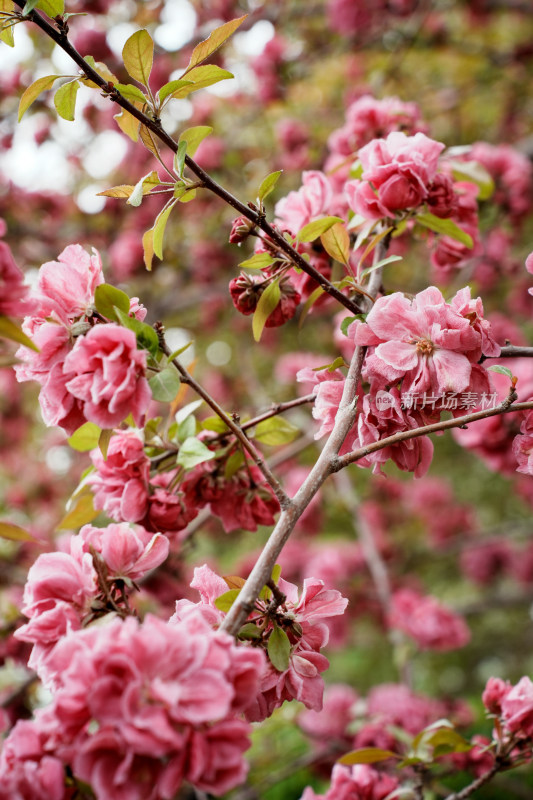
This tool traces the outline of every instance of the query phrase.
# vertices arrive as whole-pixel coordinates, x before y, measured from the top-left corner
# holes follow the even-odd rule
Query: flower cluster
[[[119,424],[131,413],[137,424],[141,424],[152,396],[146,377],[146,352],[137,349],[135,333],[112,323],[104,325],[96,324],[92,313],[95,289],[103,280],[100,258],[95,250],[91,256],[79,245],[70,245],[60,255],[57,262],[48,262],[41,266],[34,299],[36,306],[31,316],[25,318],[23,328],[38,347],[39,353],[22,346],[16,354],[23,363],[15,367],[18,381],[36,380],[41,386],[39,398],[44,422],[51,426],[57,425],[71,434],[86,421],[91,421],[103,428],[111,428]],[[131,313],[142,319],[147,311],[141,307]]]
[[[241,633],[243,639],[249,639],[255,646],[264,648],[271,658],[262,673],[259,691],[245,711],[249,721],[261,721],[267,717],[286,700],[297,699],[309,708],[319,711],[322,706],[323,682],[321,675],[329,666],[328,660],[319,652],[328,643],[329,633],[327,619],[343,614],[348,601],[336,590],[325,588],[323,581],[311,578],[305,580],[302,595],[298,597],[297,586],[281,579],[277,582],[279,594],[272,599],[259,599]],[[199,610],[212,625],[223,620],[225,614],[217,607],[216,600],[228,591],[227,583],[206,566],[196,570],[191,586],[200,592],[201,600],[197,605],[185,599],[177,602],[174,619],[186,619],[190,613]],[[283,656],[272,657],[273,640],[282,639]]]
[[[325,795],[317,795],[310,787],[306,788],[300,800],[364,800],[383,800],[398,788],[399,784],[398,779],[384,773],[380,773],[368,765],[362,764],[351,767],[336,765],[333,769],[332,774],[331,785]]]
[[[28,288],[24,283],[23,274],[14,261],[13,256],[9,247],[5,242],[0,241],[0,315],[20,317],[29,314],[32,310],[32,306],[31,302],[28,298]]]
[[[511,735],[519,739],[533,739],[533,682],[525,675],[514,687],[508,682],[498,678],[489,678],[482,697],[483,703],[488,712],[501,720],[503,727],[502,735]]]
[[[249,746],[250,725],[239,717],[257,692],[265,658],[259,650],[237,646],[229,635],[213,631],[198,613],[181,622],[167,623],[148,614],[142,624],[130,616],[125,620],[114,618],[105,624],[70,632],[57,644],[47,663],[47,676],[53,702],[37,714],[35,721],[18,723],[5,744],[0,763],[1,783],[16,797],[31,774],[56,789],[59,800],[66,796],[59,791],[60,766],[68,764],[75,779],[91,786],[98,800],[150,800],[174,797],[184,779],[201,790],[220,795],[242,782],[248,769],[242,755]],[[16,750],[22,736],[27,746]]]
[[[421,649],[445,651],[457,649],[467,644],[470,638],[470,632],[463,618],[455,613],[431,596],[423,596],[413,590],[407,588],[396,591],[392,597],[388,622],[390,627],[400,630],[412,638]]]

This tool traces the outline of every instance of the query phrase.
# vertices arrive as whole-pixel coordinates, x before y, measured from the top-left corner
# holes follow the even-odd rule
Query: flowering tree
[[[430,2],[330,1],[312,9],[280,3],[130,3],[81,0],[0,0],[1,46],[11,60],[1,76],[5,126],[0,167],[13,182],[0,198],[0,335],[2,339],[2,617],[0,798],[51,800],[168,800],[188,798],[371,800],[527,796],[533,752],[533,686],[527,649],[533,554],[526,521],[533,499],[533,369],[531,336],[533,169],[527,154],[531,20],[520,4],[471,2],[451,8]],[[53,163],[55,183],[37,189],[47,156]],[[35,150],[39,168],[24,163]]]

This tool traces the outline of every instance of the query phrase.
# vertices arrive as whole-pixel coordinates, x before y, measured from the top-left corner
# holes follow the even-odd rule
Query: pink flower
[[[334,765],[332,773],[331,786],[325,795],[316,795],[308,786],[302,796],[301,800],[383,800],[398,787],[398,780],[394,777],[380,773],[368,765],[360,764],[352,767],[346,767],[342,765]]]
[[[500,716],[502,712],[502,703],[505,698],[511,689],[510,683],[499,678],[490,677],[487,683],[485,689],[482,695],[482,701],[488,712]]]
[[[468,261],[481,252],[479,234],[477,195],[478,191],[477,186],[466,182],[458,182],[454,184],[455,194],[455,207],[450,218],[466,233],[472,238],[473,248],[449,236],[434,235],[435,246],[431,256],[431,264],[436,269],[440,279],[449,275],[453,269],[462,267]]]
[[[67,325],[87,312],[93,301],[96,286],[104,282],[100,257],[95,249],[91,256],[78,244],[67,246],[58,257],[58,261],[45,263],[40,268],[37,289],[38,315],[44,317],[54,316],[57,320]]]
[[[394,217],[396,212],[417,207],[428,197],[429,186],[436,176],[439,156],[444,148],[443,144],[430,139],[420,132],[411,137],[399,132],[392,132],[384,139],[375,139],[359,150],[359,157],[363,167],[362,180],[349,181],[346,185],[346,191],[350,207],[357,213],[369,219],[378,219],[382,217]]]
[[[530,253],[526,259],[525,263],[526,269],[527,271],[533,274],[533,252],[531,253]],[[528,289],[528,293],[532,295],[533,295],[533,287],[532,287]]]
[[[470,633],[463,619],[431,596],[423,596],[410,589],[400,589],[393,594],[388,622],[390,627],[399,629],[414,639],[421,649],[429,649],[443,651],[457,649],[467,644],[470,638]]]
[[[149,571],[157,567],[167,558],[169,551],[169,540],[160,533],[152,534],[140,526],[131,527],[127,524],[109,524],[106,528],[96,528],[90,525],[86,525],[82,527],[77,537],[73,537],[72,541],[74,545],[81,545],[82,552],[90,552],[90,547],[100,554],[107,568],[109,576],[115,578],[129,578],[133,580],[139,580]]]
[[[507,692],[502,698],[501,702],[502,716],[508,728],[511,732],[516,733],[529,738],[533,735],[533,682],[527,677],[522,677],[520,681]]]
[[[426,424],[420,412],[402,409],[399,391],[393,387],[390,392],[379,390],[374,398],[370,394],[364,395],[363,404],[357,420],[357,437],[352,441],[351,450],[370,445],[380,440],[404,431],[411,430]],[[374,473],[381,473],[383,464],[390,459],[402,470],[414,472],[415,478],[422,477],[427,472],[433,457],[433,443],[426,435],[387,445],[355,462],[362,468],[372,465]]]
[[[63,362],[70,349],[70,336],[68,330],[62,325],[56,323],[43,321],[39,318],[30,317],[25,320],[23,328],[38,348],[39,352],[23,346],[19,348],[16,355],[23,363],[15,365],[15,372],[19,382],[34,380],[42,385],[46,384],[49,378],[51,369],[58,364],[62,367]]]
[[[443,704],[422,695],[413,693],[407,686],[400,684],[380,684],[371,690],[367,699],[367,714],[370,719],[380,720],[383,726],[390,724],[401,727],[409,733],[416,734],[432,722],[445,715]]]
[[[349,686],[342,684],[335,684],[326,688],[324,693],[323,706],[321,712],[311,711],[303,711],[298,718],[298,723],[305,733],[309,736],[320,739],[325,742],[333,740],[338,741],[349,740],[348,728],[354,717],[354,707],[358,698],[357,693]]]
[[[518,434],[513,441],[512,450],[518,464],[517,471],[524,474],[533,475],[533,434],[526,434],[528,435]]]
[[[468,158],[481,163],[488,171],[494,180],[495,184],[495,191],[491,201],[499,204],[510,216],[512,221],[517,224],[530,212],[532,205],[533,177],[533,168],[527,155],[508,145],[492,145],[485,142],[477,142],[471,148]]]
[[[63,762],[45,751],[46,736],[37,723],[29,720],[19,720],[4,743],[0,759],[0,800],[66,800],[70,795],[70,790],[65,784],[65,771]]]
[[[0,244],[0,315],[21,317],[32,312],[32,303],[27,296],[28,294],[28,287],[24,285],[24,278],[23,274],[16,264],[10,249],[8,245],[3,240]]]
[[[151,392],[145,376],[146,364],[146,352],[137,349],[135,334],[130,330],[114,324],[94,326],[86,335],[78,338],[74,347],[64,361],[64,371],[68,378],[66,386],[69,393],[83,402],[83,411],[86,418],[103,428],[112,428],[120,423],[131,413],[137,425],[142,425],[145,413],[151,398]]]
[[[294,233],[296,233],[309,222],[331,213],[330,206],[333,199],[333,191],[329,180],[321,171],[309,171],[302,174],[302,187],[296,192],[290,192],[288,196],[278,201],[275,210],[277,221]]]
[[[180,490],[168,491],[166,487],[170,485],[175,473],[162,473],[155,476],[151,482],[152,492],[147,499],[147,514],[142,523],[150,530],[171,533],[175,533],[184,529],[196,516],[199,508]]]
[[[477,362],[483,351],[483,339],[480,331],[452,305],[446,303],[440,291],[435,287],[429,287],[409,300],[400,292],[378,298],[367,317],[365,324],[360,324],[355,331],[355,343],[375,346],[375,351],[367,357],[366,367],[370,380],[385,384],[403,378],[402,391],[418,393],[462,392],[469,386],[473,363]],[[495,345],[486,338],[491,353]]]
[[[113,435],[108,447],[107,458],[104,459],[99,449],[92,450],[91,457],[97,471],[90,474],[87,480],[94,493],[95,508],[105,510],[108,515],[118,521],[139,522],[145,515],[148,508],[148,486],[150,462],[145,454],[142,440],[135,431],[119,431]]]

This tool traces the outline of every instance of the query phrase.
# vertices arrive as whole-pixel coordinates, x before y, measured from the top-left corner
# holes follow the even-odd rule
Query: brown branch
[[[330,281],[308,262],[290,244],[279,231],[267,222],[263,214],[245,204],[220,185],[189,156],[185,156],[185,164],[196,176],[204,187],[220,198],[264,232],[292,262],[296,266],[316,281],[326,292],[354,314],[360,313],[360,307],[333,285]],[[105,96],[128,112],[163,142],[173,153],[177,153],[178,144],[161,126],[160,121],[149,116],[138,109],[120,94],[115,88],[99,75],[72,45],[64,31],[55,29],[39,12],[33,11],[28,15],[20,18],[34,23],[63,50],[68,54],[90,80],[102,89]],[[13,0],[21,9],[24,5],[24,0]]]
[[[506,345],[502,347],[499,355],[491,357],[489,356],[482,356],[479,363],[489,359],[502,358],[529,357],[533,357],[533,347],[525,346]]]
[[[210,394],[199,384],[177,358],[173,358],[172,363],[180,375],[182,382],[190,386],[207,404],[224,423],[235,436],[260,470],[269,486],[270,486],[279,502],[282,509],[288,508],[291,504],[290,499],[259,453],[243,431],[241,426],[230,417]],[[160,348],[167,357],[172,354],[164,338],[164,327],[159,321],[153,326],[158,335]]]
[[[491,769],[484,773],[471,783],[458,792],[454,792],[448,795],[444,800],[465,800],[473,794],[476,790],[480,788],[492,779],[503,767],[502,760],[497,757]]]
[[[397,444],[404,441],[433,433],[467,425],[478,420],[510,412],[523,411],[533,409],[533,401],[514,403],[509,403],[506,399],[501,405],[493,409],[487,409],[452,419],[444,420],[428,425],[395,434],[336,458],[332,471],[336,472],[370,454],[391,445]]]

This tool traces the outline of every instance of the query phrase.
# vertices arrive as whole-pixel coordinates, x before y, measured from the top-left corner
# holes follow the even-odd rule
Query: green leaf
[[[126,84],[116,83],[115,87],[120,93],[123,97],[131,102],[135,102],[136,101],[144,104],[148,104],[149,102],[148,98],[144,94],[138,87],[132,84]]]
[[[253,622],[249,622],[244,624],[240,629],[238,634],[238,638],[242,640],[251,640],[260,639],[262,634],[258,627]]]
[[[64,119],[68,121],[74,121],[75,106],[77,94],[80,84],[78,80],[74,80],[64,84],[55,92],[54,99],[54,105],[59,115]]]
[[[101,78],[110,83],[117,84],[118,80],[116,76],[110,71],[107,65],[101,62],[96,62],[92,56],[88,55],[84,57],[86,62],[96,71]],[[101,91],[101,87],[85,76],[80,78],[81,82],[88,87]],[[63,15],[64,19],[72,15]],[[78,14],[73,15],[71,16],[77,16]]]
[[[31,13],[37,5],[38,1],[39,0],[27,0],[22,10],[22,15],[27,15]]]
[[[253,317],[252,327],[254,339],[257,343],[260,340],[263,330],[267,320],[271,313],[276,309],[281,297],[279,282],[275,279],[265,290],[260,297],[255,311]]]
[[[289,443],[299,436],[300,430],[282,417],[276,416],[262,421],[257,424],[253,438],[262,443],[271,446],[277,446]]]
[[[179,137],[179,142],[185,141],[187,144],[186,152],[190,157],[194,157],[199,145],[206,137],[212,133],[213,128],[209,126],[194,126],[183,131]]]
[[[153,250],[156,256],[161,259],[163,258],[163,245],[165,229],[168,219],[176,201],[173,201],[160,212],[156,218],[153,229]]]
[[[228,482],[233,477],[244,464],[244,456],[241,450],[237,450],[229,456],[225,464],[224,471],[224,477]]]
[[[174,168],[180,178],[184,177],[183,174],[186,152],[187,152],[187,142],[184,140],[178,144],[178,149],[174,157]]]
[[[271,265],[276,260],[275,257],[268,253],[257,253],[239,264],[240,268],[253,269],[263,269]]]
[[[189,469],[197,465],[215,457],[215,453],[208,448],[205,444],[195,437],[190,437],[181,445],[177,459],[177,464]]]
[[[0,315],[0,338],[5,338],[23,345],[39,353],[39,348],[34,343],[21,329],[17,323],[9,317]]]
[[[402,260],[402,257],[397,255],[391,255],[379,261],[375,264],[369,267],[362,271],[360,278],[362,280],[369,274],[377,269],[381,268],[391,263],[397,262]]]
[[[275,187],[283,170],[278,170],[280,171],[273,172],[266,176],[261,183],[258,192],[258,199],[260,203],[267,197],[271,194]]]
[[[186,86],[192,85],[193,81],[180,79],[178,80],[174,80],[167,83],[162,86],[157,93],[160,103],[163,103],[166,98],[171,97],[173,93]]]
[[[343,221],[340,217],[334,216],[328,216],[323,218],[313,221],[304,226],[297,234],[297,240],[301,242],[311,242],[315,240],[337,223],[342,223]]]
[[[473,241],[470,235],[463,230],[450,219],[443,219],[430,213],[424,213],[416,215],[416,222],[421,225],[439,234],[448,236],[461,243],[471,249],[473,246]]]
[[[400,759],[399,755],[393,751],[374,747],[368,747],[355,750],[346,754],[338,760],[338,763],[349,766],[357,764],[371,764],[391,758]]]
[[[52,88],[53,84],[60,76],[54,75],[50,75],[39,78],[29,86],[25,90],[20,98],[18,114],[18,120],[19,122],[24,114],[42,92]]]
[[[489,199],[495,190],[494,182],[490,174],[483,165],[476,161],[468,161],[464,162],[458,161],[449,161],[448,163],[451,167],[454,180],[459,181],[467,181],[473,183],[478,186],[478,200],[484,200]]]
[[[126,203],[136,207],[140,206],[144,195],[148,193],[155,186],[160,185],[159,177],[155,171],[151,171],[151,172],[143,176],[137,183],[130,194],[130,195]]]
[[[267,649],[269,660],[276,670],[280,672],[285,672],[289,667],[291,648],[289,638],[283,629],[275,625],[269,637]]]
[[[307,299],[304,304],[301,310],[299,317],[298,323],[298,327],[301,328],[309,312],[314,304],[325,292],[325,291],[322,287],[318,286],[311,294]]]
[[[188,83],[172,93],[171,99],[181,99],[186,97],[191,93],[215,84],[223,80],[234,78],[234,74],[215,65],[206,65],[193,68],[187,75]]]
[[[137,319],[126,314],[119,308],[115,306],[115,310],[120,324],[134,332],[136,336],[138,346],[147,350],[155,357],[159,349],[159,341],[156,333],[151,326]]]
[[[505,375],[512,381],[514,377],[512,371],[508,368],[501,365],[493,365],[489,367],[488,366],[488,370],[497,373]]]
[[[97,286],[94,295],[94,304],[97,311],[103,316],[110,320],[117,322],[119,321],[116,313],[115,308],[119,308],[124,314],[129,314],[130,306],[130,300],[127,294],[121,290],[109,284],[104,283]]]
[[[203,429],[212,431],[218,433],[224,433],[228,431],[226,424],[217,416],[211,416],[201,421],[201,425]]]
[[[149,32],[143,29],[136,32],[131,36],[127,40],[122,51],[122,55],[125,67],[129,75],[135,80],[147,87],[153,63],[154,44]]]
[[[361,317],[361,314],[356,316],[348,316],[343,319],[341,323],[341,332],[346,336],[348,335],[347,331],[349,327],[353,322]]]
[[[194,67],[200,64],[220,48],[223,43],[231,36],[244,21],[247,17],[247,14],[241,17],[230,21],[212,31],[208,38],[197,45],[193,51],[185,74]]]
[[[153,376],[149,381],[150,386],[154,400],[162,402],[172,402],[176,396],[181,384],[177,370],[173,366],[169,366]]]
[[[178,427],[178,442],[183,443],[187,439],[196,435],[196,421],[195,416],[191,415],[186,417],[182,423]]]
[[[94,508],[92,493],[83,493],[78,498],[74,506],[63,518],[57,527],[58,530],[75,529],[91,522],[100,512]]]
[[[5,522],[0,522],[0,538],[7,539],[13,541],[36,541],[35,537],[31,535],[28,531],[17,525]]]
[[[90,422],[86,422],[71,435],[68,440],[70,447],[79,452],[87,452],[97,447],[102,431],[100,427],[94,423]]]
[[[226,613],[230,610],[234,603],[240,592],[240,589],[231,589],[224,593],[215,599],[214,604],[217,609]]]
[[[48,16],[52,19],[57,16],[63,16],[65,7],[64,4],[64,0],[38,0],[36,7],[44,12]]]
[[[281,576],[282,568],[280,564],[275,564],[272,570],[271,576],[271,580],[277,585]]]
[[[4,17],[2,22],[0,18],[0,41],[2,41],[10,47],[14,47],[14,23],[12,18]],[[13,0],[0,0],[0,10],[8,14],[13,14],[15,10],[15,6]]]
[[[193,345],[194,341],[195,340],[191,340],[191,341],[179,348],[173,351],[167,358],[168,362],[170,362],[174,359],[178,357]]]
[[[145,266],[148,271],[151,271],[154,254],[153,239],[153,235],[154,231],[153,226],[143,234],[142,238],[143,254],[143,258]]]
[[[350,249],[350,242],[349,235],[345,226],[339,222],[333,225],[321,235],[321,243],[328,254],[334,259],[346,265],[349,261]]]
[[[186,405],[178,410],[175,415],[176,422],[180,425],[191,415],[204,403],[204,399],[199,399],[190,402]]]
[[[187,203],[195,199],[197,193],[196,191],[196,187],[185,192],[179,196],[178,200],[182,203]]]
[[[107,456],[109,444],[114,432],[113,429],[103,429],[100,434],[98,441],[98,446],[105,462],[107,460]]]

